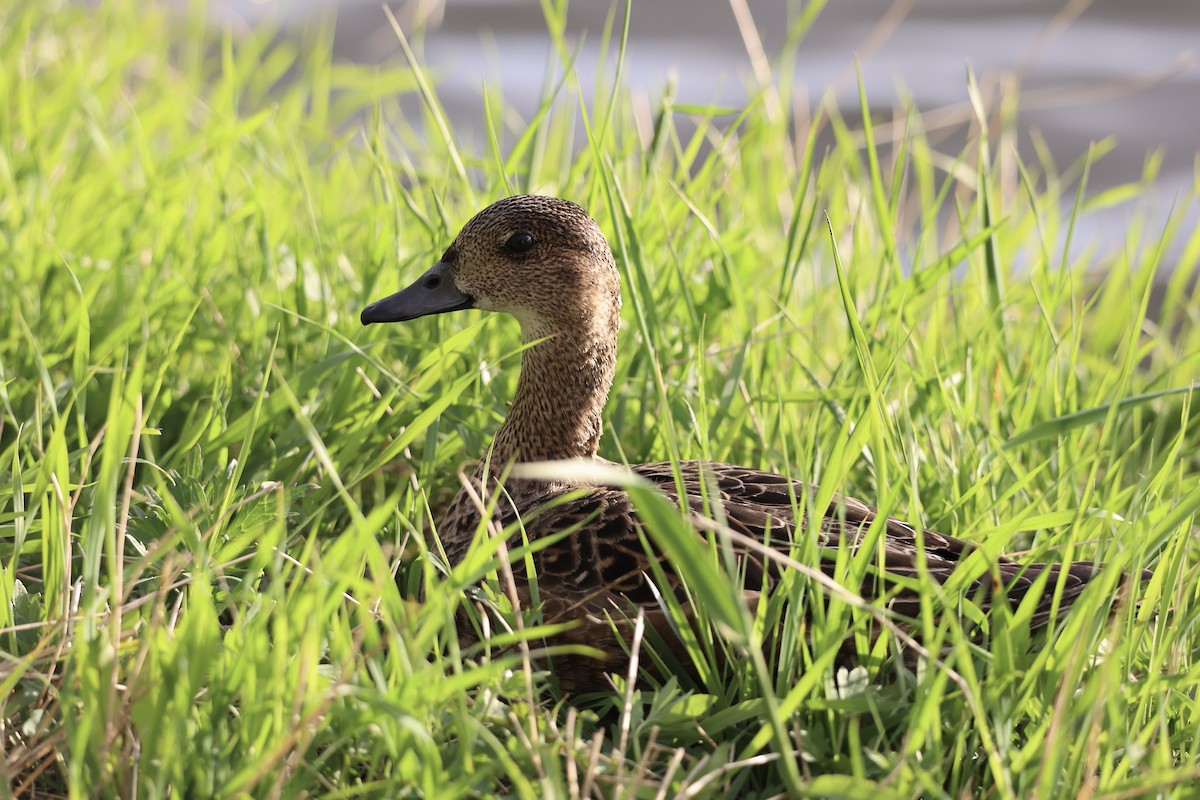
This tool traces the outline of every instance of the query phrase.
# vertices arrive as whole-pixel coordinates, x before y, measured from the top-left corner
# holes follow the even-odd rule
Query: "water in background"
[[[1200,133],[1200,3],[1195,0],[1112,0],[1053,2],[1046,0],[860,0],[828,4],[798,51],[796,86],[814,104],[829,89],[850,118],[858,106],[854,58],[858,57],[872,107],[892,108],[901,85],[923,110],[952,109],[966,113],[968,63],[987,86],[989,76],[1016,74],[1020,80],[1021,155],[1033,159],[1032,130],[1039,132],[1060,169],[1080,158],[1092,142],[1112,135],[1118,146],[1091,168],[1090,194],[1141,177],[1148,152],[1163,150],[1162,168],[1152,189],[1134,201],[1088,216],[1077,240],[1110,251],[1121,246],[1126,222],[1139,207],[1161,220],[1196,182]],[[669,79],[677,82],[677,103],[739,105],[754,80],[754,67],[733,9],[748,10],[765,54],[777,52],[786,35],[791,3],[782,0],[634,0],[624,77],[629,85],[655,99]],[[483,118],[480,86],[486,81],[501,84],[506,101],[526,117],[533,113],[551,52],[539,3],[529,0],[389,0],[406,27],[419,18],[426,27],[423,56],[438,77],[439,93],[457,130],[470,132]],[[373,63],[403,58],[378,0],[210,0],[214,17],[234,25],[280,24],[289,36],[336,10],[335,58]],[[600,36],[611,8],[610,2],[576,0],[570,5],[569,32],[588,35],[577,63],[584,91],[590,93]],[[1186,212],[1200,225],[1196,202]]]

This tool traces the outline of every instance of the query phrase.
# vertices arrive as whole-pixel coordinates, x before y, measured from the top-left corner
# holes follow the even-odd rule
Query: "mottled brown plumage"
[[[613,380],[620,306],[619,280],[613,257],[602,232],[582,208],[561,199],[525,196],[498,200],[467,223],[438,263],[410,287],[363,310],[363,323],[396,321],[468,307],[507,312],[518,318],[526,344],[515,400],[490,449],[471,476],[472,490],[459,492],[437,530],[450,563],[460,562],[480,526],[480,498],[487,502],[498,489],[496,477],[513,463],[581,459],[610,464],[597,457],[602,410]],[[658,606],[635,511],[627,494],[618,488],[510,477],[497,502],[493,531],[521,517],[526,535],[535,540],[574,528],[573,532],[534,555],[538,588],[545,620],[579,622],[558,640],[599,646],[608,659],[564,658],[554,662],[561,686],[571,692],[605,688],[604,671],[625,669],[629,625],[611,625],[609,618],[624,619],[639,607],[668,644],[678,642]],[[815,496],[815,487],[776,474],[720,463],[685,462],[679,466],[684,497],[669,463],[634,465],[631,471],[655,484],[674,501],[686,503],[696,517],[706,516],[705,487],[717,487],[726,523],[736,532],[789,552],[791,537],[805,528],[794,512]],[[923,574],[945,584],[971,548],[969,543],[887,518],[881,550],[883,570],[853,589],[869,598],[888,594],[888,607],[901,617],[917,618],[921,600],[902,581]],[[986,610],[997,585],[1015,606],[1046,571],[1050,588],[1061,582],[1058,612],[1069,607],[1096,573],[1092,564],[1027,565],[1000,557],[962,592]],[[830,577],[839,547],[854,551],[876,514],[872,508],[852,498],[837,497],[823,515],[816,546],[832,555],[819,563]],[[754,593],[775,566],[746,547],[738,549],[748,593]],[[1031,626],[1047,625],[1053,615],[1051,589],[1038,599]],[[515,591],[522,604],[531,601],[523,563],[514,563]],[[546,509],[547,502],[582,488],[583,495]],[[670,558],[661,560],[672,581]]]

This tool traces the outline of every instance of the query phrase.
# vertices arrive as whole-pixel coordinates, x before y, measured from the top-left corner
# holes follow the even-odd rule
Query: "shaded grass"
[[[564,5],[545,3],[557,59],[548,66],[543,105],[523,121],[489,90],[486,144],[476,152],[455,137],[416,54],[409,65],[376,70],[331,63],[322,33],[298,45],[203,32],[198,20],[115,2],[91,11],[24,2],[0,10],[0,678],[6,767],[12,794],[247,796],[1184,796],[1197,778],[1195,516],[1200,507],[1200,430],[1186,389],[1200,372],[1199,306],[1192,294],[1200,233],[1183,229],[1185,197],[1162,231],[1132,215],[1123,249],[1102,254],[1072,243],[1084,214],[1137,195],[1140,185],[1086,192],[1087,167],[1105,144],[1063,169],[1014,159],[1015,116],[997,115],[969,83],[977,113],[963,152],[938,153],[911,107],[854,126],[823,105],[792,108],[789,50],[772,65],[780,68],[743,109],[677,105],[668,91],[648,115],[618,80],[582,98],[572,75]],[[518,649],[460,651],[453,615],[469,598],[505,611],[495,553],[482,550],[453,574],[425,542],[461,466],[482,453],[514,390],[519,338],[511,320],[435,319],[364,332],[356,322],[364,303],[417,275],[483,202],[512,190],[562,194],[587,206],[610,236],[627,310],[603,454],[635,460],[714,457],[810,477],[979,544],[983,553],[1103,561],[1109,566],[1057,632],[1031,648],[1020,608],[991,622],[989,644],[973,648],[954,621],[921,620],[941,663],[882,686],[834,674],[830,646],[850,631],[861,641],[872,615],[832,598],[798,574],[746,613],[711,578],[691,584],[704,606],[695,644],[703,660],[724,648],[742,658],[774,628],[786,645],[700,686],[627,687],[576,710],[561,704]],[[1105,617],[1120,573],[1151,566],[1155,576]],[[691,542],[661,508],[650,534]],[[699,574],[722,567],[711,551],[689,551]],[[424,99],[424,117],[397,113],[396,97]],[[626,36],[607,30],[618,75]],[[802,40],[808,17],[796,19],[788,47]],[[537,613],[502,617],[536,627]]]

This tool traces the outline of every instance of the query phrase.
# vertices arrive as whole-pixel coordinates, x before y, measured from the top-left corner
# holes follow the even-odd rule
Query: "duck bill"
[[[376,323],[399,322],[415,319],[424,316],[471,308],[474,306],[474,299],[459,290],[454,283],[452,265],[439,261],[407,288],[371,304],[362,310],[360,318],[362,325]]]

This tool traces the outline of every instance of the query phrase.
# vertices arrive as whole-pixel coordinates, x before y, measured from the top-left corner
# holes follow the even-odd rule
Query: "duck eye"
[[[518,254],[527,252],[535,245],[535,239],[528,233],[522,231],[511,236],[504,244],[504,248],[511,253]]]

